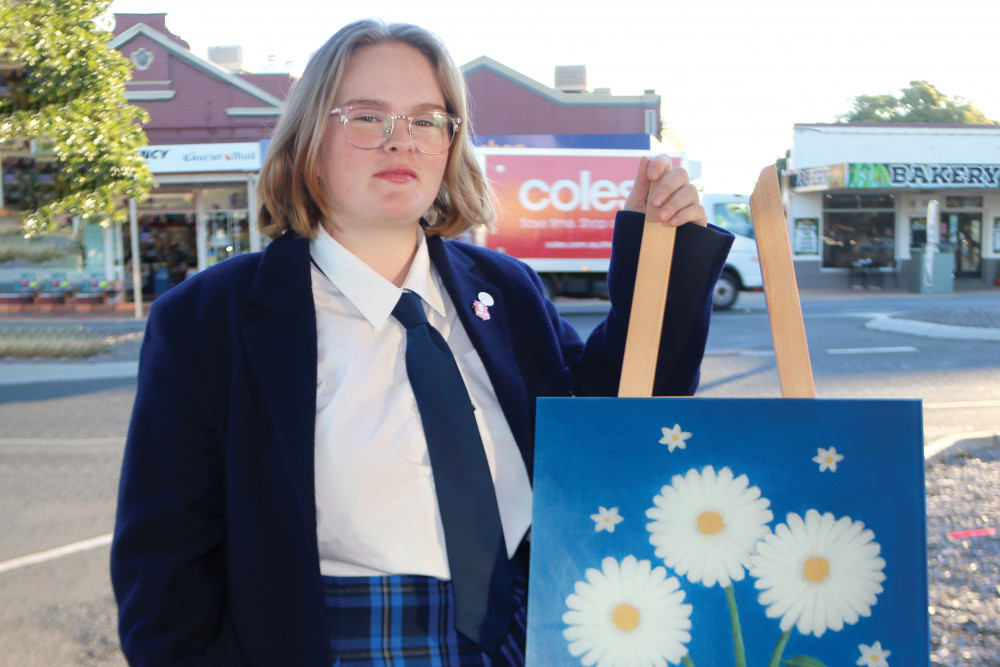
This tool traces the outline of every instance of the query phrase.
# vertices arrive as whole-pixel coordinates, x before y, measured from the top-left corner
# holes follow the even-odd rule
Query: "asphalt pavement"
[[[84,314],[53,314],[6,314],[0,320],[0,329],[26,328],[31,329],[64,327],[121,336],[132,333],[133,341],[112,346],[113,352],[88,359],[21,360],[0,359],[0,385],[14,385],[47,382],[131,378],[137,375],[139,342],[137,334],[144,329],[145,321],[112,313]],[[954,296],[970,293],[964,291],[934,296],[922,304],[913,303],[913,308],[875,315],[864,325],[869,329],[924,337],[966,341],[972,340],[1000,342],[1000,292],[995,305],[978,306],[973,308],[948,305]],[[942,438],[928,445],[924,453],[930,458],[956,446],[968,450],[1000,444],[1000,432]],[[864,299],[868,303],[881,297],[901,296],[899,292],[800,290],[800,298],[803,304],[811,300]],[[607,302],[596,300],[556,300],[562,312],[599,313],[607,309]],[[985,288],[982,293],[992,296],[995,291]]]

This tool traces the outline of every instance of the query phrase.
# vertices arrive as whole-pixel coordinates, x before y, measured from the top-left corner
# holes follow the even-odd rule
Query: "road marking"
[[[985,401],[972,401],[958,402],[936,403],[923,403],[923,409],[944,409],[975,408],[1000,407],[1000,400],[987,400]]]
[[[11,446],[123,446],[125,442],[124,436],[117,438],[0,438],[0,447]]]
[[[0,562],[0,573],[17,569],[53,560],[85,551],[109,545],[112,541],[112,534],[106,534],[37,553]]]
[[[892,353],[917,352],[918,348],[910,346],[897,346],[895,347],[880,347],[858,348],[841,348],[827,349],[827,354],[869,354]]]
[[[706,350],[705,356],[734,356],[757,357],[773,357],[775,352],[771,349],[763,350],[737,349],[720,349],[716,350]]]

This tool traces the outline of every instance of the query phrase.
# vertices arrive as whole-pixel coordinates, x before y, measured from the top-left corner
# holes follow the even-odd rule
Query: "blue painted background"
[[[632,556],[663,566],[648,538],[646,510],[654,505],[653,498],[675,475],[710,465],[746,475],[770,502],[772,531],[791,511],[803,516],[809,508],[862,522],[874,533],[885,562],[883,589],[869,617],[818,638],[793,631],[783,657],[808,654],[832,666],[853,665],[860,656],[858,645],[880,641],[893,667],[916,667],[929,664],[927,609],[924,468],[920,401],[914,400],[649,398],[642,399],[556,398],[538,400],[529,612],[528,663],[538,667],[581,664],[567,650],[562,619],[566,599],[587,568],[600,569],[602,558]],[[694,605],[689,653],[697,667],[733,666],[731,633],[724,589],[694,584],[668,568],[668,576],[678,576],[687,603]],[[749,574],[734,585],[746,646],[748,667],[765,667],[780,635],[779,619],[768,619]],[[617,507],[624,521],[612,532],[596,532],[590,516],[600,507]],[[693,434],[682,451],[660,444],[662,428],[676,425]],[[821,471],[813,459],[819,448],[834,448],[845,457],[835,473]]]

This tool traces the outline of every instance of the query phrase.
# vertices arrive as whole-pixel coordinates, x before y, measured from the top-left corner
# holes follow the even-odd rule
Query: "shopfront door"
[[[247,210],[233,210],[231,211],[211,211],[206,215],[207,233],[206,264],[210,266],[218,262],[233,256],[249,252],[249,229],[248,224],[249,216]]]
[[[941,224],[940,245],[941,249],[950,249],[954,252],[955,260],[955,278],[981,278],[981,269],[982,216],[981,212],[956,212],[946,211],[941,214]]]

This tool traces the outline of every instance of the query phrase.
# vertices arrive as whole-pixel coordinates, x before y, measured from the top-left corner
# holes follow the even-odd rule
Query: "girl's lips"
[[[416,172],[410,169],[403,167],[396,167],[383,170],[375,174],[376,178],[388,181],[394,183],[405,183],[417,180]]]

